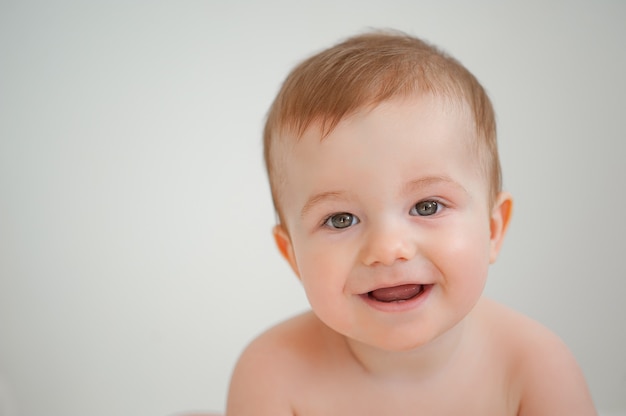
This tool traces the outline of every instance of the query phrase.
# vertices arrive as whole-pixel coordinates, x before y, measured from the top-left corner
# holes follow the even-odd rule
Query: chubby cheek
[[[443,278],[442,288],[456,297],[461,297],[467,302],[474,302],[482,292],[488,272],[490,250],[488,225],[482,226],[479,222],[460,227],[452,228],[445,237],[440,240],[432,255],[433,261],[442,274]]]
[[[298,239],[300,244],[295,244],[295,254],[303,280],[310,280],[312,279],[316,281],[324,280],[326,285],[331,285],[335,286],[345,282],[346,273],[350,270],[353,265],[353,256],[350,244],[346,243],[345,239],[334,238],[324,238],[316,236],[301,238]]]
[[[300,279],[310,304],[322,320],[334,319],[348,315],[337,310],[345,306],[347,278],[350,274],[351,266],[350,255],[338,247],[333,247],[327,244],[323,245],[311,244],[301,247],[306,255],[298,257],[296,253],[300,275]]]

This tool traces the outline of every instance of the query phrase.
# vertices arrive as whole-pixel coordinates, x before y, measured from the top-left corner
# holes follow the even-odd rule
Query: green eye
[[[433,215],[439,212],[441,206],[437,201],[431,200],[425,200],[427,201],[422,201],[415,204],[410,213],[411,215],[424,216],[428,216]]]
[[[357,217],[349,213],[339,213],[331,216],[325,221],[324,225],[325,225],[331,228],[338,229],[342,229],[347,228],[358,223],[359,221]]]

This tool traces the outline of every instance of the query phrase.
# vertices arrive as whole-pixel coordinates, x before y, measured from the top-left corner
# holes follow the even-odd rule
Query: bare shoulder
[[[597,415],[584,376],[571,351],[558,336],[541,324],[505,306],[493,301],[485,299],[479,305],[479,312],[487,323],[497,345],[505,351],[513,381],[519,389],[520,395],[519,415],[531,415],[536,416],[561,414],[586,416]]]
[[[323,331],[321,324],[310,312],[286,321],[270,329],[252,341],[242,353],[237,363],[231,379],[227,403],[227,416],[260,415],[293,415],[293,393],[300,390],[311,367],[318,358],[316,344],[320,342],[318,332]]]

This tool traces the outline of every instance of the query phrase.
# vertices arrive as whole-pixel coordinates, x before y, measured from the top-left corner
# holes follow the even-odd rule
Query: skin
[[[493,205],[489,203],[489,183],[468,144],[477,139],[467,109],[448,105],[428,95],[387,102],[358,112],[342,121],[323,141],[317,128],[310,128],[299,141],[283,142],[285,183],[279,198],[283,222],[273,230],[278,248],[301,281],[313,310],[283,323],[261,335],[243,352],[232,377],[227,407],[227,415],[479,415],[596,415],[585,381],[571,353],[557,337],[537,323],[481,296],[490,264],[497,258],[511,215],[512,199],[508,193],[501,193]],[[420,294],[406,301],[377,302],[377,288],[399,295],[399,288],[419,288]]]

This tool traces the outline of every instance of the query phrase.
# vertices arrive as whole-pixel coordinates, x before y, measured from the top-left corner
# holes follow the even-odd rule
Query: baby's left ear
[[[492,210],[490,220],[490,263],[494,263],[496,260],[505,236],[512,215],[513,201],[511,194],[502,191],[498,196]]]

